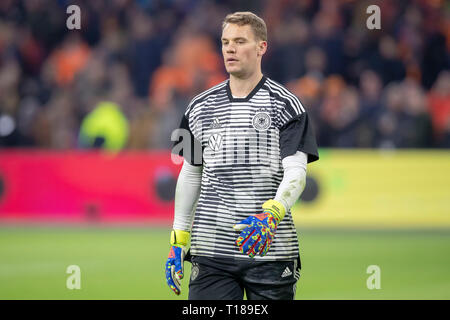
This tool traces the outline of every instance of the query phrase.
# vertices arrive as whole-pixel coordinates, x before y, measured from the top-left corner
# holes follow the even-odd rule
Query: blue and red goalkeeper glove
[[[238,231],[242,231],[235,242],[241,252],[246,254],[251,258],[252,258],[259,253],[261,257],[266,255],[273,241],[278,226],[285,214],[285,208],[281,203],[275,200],[269,200],[262,204],[263,212],[259,214],[253,215],[241,221],[232,227]]]
[[[165,267],[165,271],[166,279],[168,286],[173,290],[175,294],[179,295],[181,291],[181,280],[184,276],[184,259],[186,252],[186,246],[189,241],[190,233],[186,231],[178,230],[172,230],[171,234],[171,238],[170,242],[171,246],[168,257]]]

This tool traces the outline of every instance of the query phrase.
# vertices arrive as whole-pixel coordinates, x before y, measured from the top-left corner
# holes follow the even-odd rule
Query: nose
[[[236,49],[234,45],[229,44],[226,48],[226,52],[229,53],[235,53],[236,51]]]

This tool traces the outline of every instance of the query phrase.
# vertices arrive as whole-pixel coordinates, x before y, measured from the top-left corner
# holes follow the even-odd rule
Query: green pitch
[[[117,228],[2,228],[0,230],[0,299],[186,299],[190,265],[186,263],[186,275],[183,281],[182,293],[178,298],[165,286],[164,265],[168,252],[169,229]],[[302,255],[302,275],[297,288],[297,299],[450,299],[450,274],[447,269],[450,264],[450,231],[387,231],[299,230]],[[69,290],[66,286],[67,275],[66,270],[69,265],[79,265],[81,272],[81,290]],[[369,265],[380,266],[380,289],[369,290],[366,283],[369,276],[366,272]]]

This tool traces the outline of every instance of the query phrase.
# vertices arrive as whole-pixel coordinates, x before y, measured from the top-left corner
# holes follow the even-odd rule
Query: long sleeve
[[[306,168],[308,156],[305,152],[297,151],[296,153],[290,156],[285,157],[282,161],[282,163],[284,170],[283,178],[277,190],[275,200],[276,200],[283,204],[286,210],[289,210],[297,200],[299,198],[305,187],[306,179]]]
[[[175,205],[173,229],[178,230],[190,231],[196,204],[200,193],[202,170],[203,166],[195,166],[190,164],[185,159],[177,181],[175,196]]]

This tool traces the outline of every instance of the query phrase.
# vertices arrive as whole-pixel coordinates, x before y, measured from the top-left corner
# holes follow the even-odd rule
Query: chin
[[[242,69],[234,68],[228,68],[227,71],[229,74],[239,78],[241,78],[245,73]]]
[[[226,71],[231,74],[237,73],[240,72],[240,69],[239,69],[235,67],[229,67],[225,69],[227,70]]]

